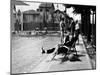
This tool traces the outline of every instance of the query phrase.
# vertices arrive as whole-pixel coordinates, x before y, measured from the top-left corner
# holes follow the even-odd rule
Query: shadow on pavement
[[[86,55],[81,54],[75,55],[74,53],[74,56],[69,59],[68,55],[67,57],[65,57],[63,56],[59,58],[54,58],[53,60],[49,60],[46,62],[57,61],[61,61],[60,64],[61,64],[68,61],[69,60],[71,62],[81,62],[81,61],[80,57],[84,57]]]
[[[61,59],[61,63],[59,64],[61,64],[69,60],[71,62],[78,62],[76,61],[81,62],[80,56],[81,57],[86,56],[81,54],[75,55],[74,53],[73,57],[68,58],[70,57],[69,56],[67,57],[59,58]]]

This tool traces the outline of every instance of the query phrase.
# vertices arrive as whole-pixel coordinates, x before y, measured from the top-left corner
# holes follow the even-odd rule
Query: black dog
[[[42,54],[46,53],[49,54],[54,52],[55,50],[55,48],[47,49],[49,50],[44,50],[42,46],[41,50],[42,48]],[[63,48],[62,46],[58,48],[58,52],[59,50],[58,54],[60,54],[60,50],[62,50],[61,53],[64,53],[66,51],[62,51],[66,48],[65,47]],[[69,35],[67,35],[65,39],[65,43],[67,43],[69,40]]]
[[[47,54],[53,53],[54,52],[55,48],[47,49],[49,50],[44,50],[42,46],[42,54],[46,53]]]
[[[52,60],[53,60],[56,55],[63,54],[65,58],[66,56],[68,51],[68,47],[62,46],[63,47],[59,47],[56,52],[55,52],[53,57]],[[47,53],[45,54],[50,54],[54,52],[55,50],[55,48],[50,49],[46,50],[43,49],[43,46],[42,48],[42,54]]]

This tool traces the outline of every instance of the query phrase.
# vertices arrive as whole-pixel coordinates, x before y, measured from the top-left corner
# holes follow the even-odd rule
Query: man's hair
[[[78,20],[76,20],[76,23],[78,23]]]
[[[64,21],[64,18],[61,18],[61,21]]]
[[[72,16],[70,19],[71,20],[73,20]]]

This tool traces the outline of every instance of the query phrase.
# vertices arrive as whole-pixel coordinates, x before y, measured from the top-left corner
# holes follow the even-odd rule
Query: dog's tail
[[[42,54],[46,53],[45,52],[44,48],[43,50],[43,45],[41,49],[42,50]]]

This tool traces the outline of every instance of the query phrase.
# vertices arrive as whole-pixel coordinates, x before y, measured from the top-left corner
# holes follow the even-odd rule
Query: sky
[[[33,2],[23,2],[29,5],[27,6],[23,5],[25,6],[19,5],[17,5],[16,8],[17,12],[19,9],[23,12],[24,11],[30,10],[34,10],[38,9],[38,8],[41,3],[37,2],[39,3]],[[80,14],[75,14],[73,13],[74,9],[75,8],[70,7],[72,8],[67,8],[67,13],[69,16],[74,18],[74,20],[80,20],[81,18],[80,19]],[[65,6],[64,8],[63,4],[58,4],[58,8],[56,3],[55,5],[54,3],[55,10],[60,9],[58,10],[64,11],[65,10]]]
[[[26,6],[18,5],[16,6],[17,12],[18,10],[19,9],[22,11],[30,10],[31,9],[36,10],[39,6],[41,3],[31,2],[23,2],[25,3],[29,5],[30,6]],[[57,9],[57,4],[54,4],[55,10],[58,9],[62,11],[66,10],[65,9],[65,8],[62,4],[58,4],[58,8]]]

